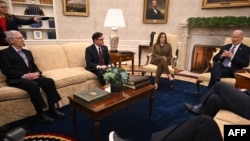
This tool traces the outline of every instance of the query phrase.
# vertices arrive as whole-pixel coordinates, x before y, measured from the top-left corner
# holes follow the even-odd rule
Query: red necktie
[[[103,55],[101,49],[101,47],[98,47],[99,51],[99,61],[100,65],[103,65],[104,64]]]

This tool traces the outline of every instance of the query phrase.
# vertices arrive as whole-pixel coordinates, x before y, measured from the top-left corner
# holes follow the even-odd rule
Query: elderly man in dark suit
[[[106,83],[106,82],[103,78],[103,74],[106,72],[107,68],[111,67],[111,63],[112,63],[110,58],[109,53],[107,46],[104,45],[104,40],[103,33],[97,32],[92,35],[93,44],[86,48],[85,55],[86,65],[87,63],[86,69],[96,74],[99,80],[101,85],[105,85]]]
[[[235,71],[242,69],[243,67],[247,67],[249,64],[250,48],[246,45],[242,43],[242,42],[244,35],[243,31],[241,30],[235,30],[232,34],[231,40],[232,38],[232,44],[228,44],[222,47],[221,49],[213,58],[214,63],[212,68],[210,81],[208,87],[210,88],[218,81],[220,81],[220,78],[224,78],[228,77],[233,78],[234,76]]]
[[[22,34],[18,31],[12,30],[7,32],[7,39],[10,45],[9,47],[1,51],[0,58],[0,67],[3,73],[7,77],[6,81],[8,85],[22,89],[28,92],[30,96],[31,101],[33,104],[40,120],[47,122],[53,122],[54,120],[53,116],[57,118],[61,118],[65,116],[65,114],[56,109],[55,105],[61,98],[56,90],[54,82],[51,78],[42,77],[42,73],[37,66],[34,61],[32,54],[29,50],[23,49],[22,48],[24,45],[24,40]],[[48,114],[43,111],[46,106],[46,104],[42,97],[40,90],[40,86],[46,94],[47,99],[49,108]]]

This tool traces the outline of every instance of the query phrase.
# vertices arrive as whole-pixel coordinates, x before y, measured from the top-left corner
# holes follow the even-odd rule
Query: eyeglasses
[[[5,6],[1,6],[0,8],[4,9],[8,9],[10,7]]]
[[[13,38],[16,39],[21,40],[25,40],[25,38],[23,37],[19,37],[17,38]]]

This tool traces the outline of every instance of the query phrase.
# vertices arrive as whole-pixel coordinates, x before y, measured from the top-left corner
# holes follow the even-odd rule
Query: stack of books
[[[129,78],[128,82],[124,84],[124,86],[132,89],[136,89],[146,85],[150,84],[150,82],[148,76],[141,76],[135,75],[131,75]]]

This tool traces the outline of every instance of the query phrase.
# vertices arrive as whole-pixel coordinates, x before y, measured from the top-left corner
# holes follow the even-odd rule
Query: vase
[[[111,88],[111,92],[114,93],[121,93],[123,90],[123,83],[119,83],[111,82],[110,84]]]

